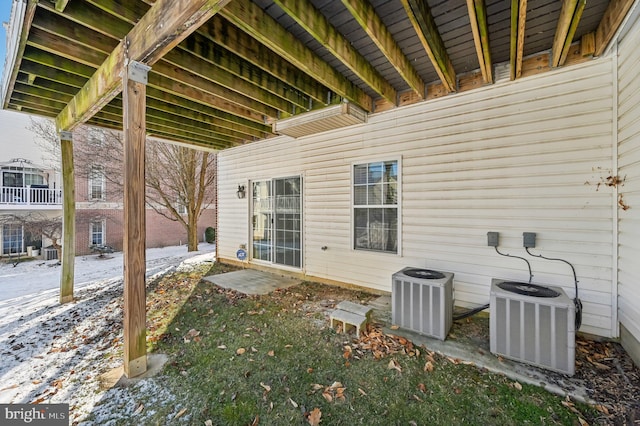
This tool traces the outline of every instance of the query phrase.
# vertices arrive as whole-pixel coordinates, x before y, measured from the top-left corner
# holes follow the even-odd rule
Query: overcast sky
[[[34,135],[26,129],[29,123],[29,116],[26,114],[8,111],[4,110],[0,110],[0,162],[7,161],[13,158],[25,158],[34,162],[42,164],[43,162],[41,153],[34,141]],[[6,31],[4,25],[0,30],[1,35],[0,44],[0,76],[4,72],[4,68],[6,51]],[[0,0],[0,22],[9,22],[12,0]]]

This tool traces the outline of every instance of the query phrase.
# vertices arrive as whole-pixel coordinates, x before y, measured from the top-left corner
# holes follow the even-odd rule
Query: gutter
[[[0,108],[7,109],[11,93],[14,87],[23,53],[25,48],[28,34],[35,12],[37,0],[13,0],[9,24],[7,31],[7,43],[6,56],[4,60],[4,68],[0,93]]]

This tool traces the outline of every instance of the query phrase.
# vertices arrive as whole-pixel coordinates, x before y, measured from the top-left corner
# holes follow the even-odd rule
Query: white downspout
[[[611,331],[612,337],[619,338],[618,303],[618,290],[619,250],[619,213],[618,202],[619,190],[618,185],[613,187],[612,196],[612,256],[611,311]],[[618,76],[618,43],[616,39],[612,48],[612,100],[612,176],[618,176],[618,93],[619,89]]]

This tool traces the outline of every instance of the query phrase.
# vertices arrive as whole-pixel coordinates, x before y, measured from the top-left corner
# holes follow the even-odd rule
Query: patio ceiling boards
[[[513,79],[585,60],[603,53],[632,4],[632,0],[595,1],[573,0],[455,0],[451,1],[383,0],[232,0],[228,2],[203,2],[225,8],[190,24],[194,33],[147,58],[143,52],[136,59],[153,64],[148,83],[146,120],[147,134],[196,146],[221,149],[273,136],[272,122],[347,101],[368,112],[377,112],[398,106],[490,84],[496,79],[496,65],[508,65]],[[118,62],[125,35],[134,50],[139,41],[161,39],[158,30],[148,30],[150,24],[170,24],[180,10],[195,2],[173,2],[163,15],[148,16],[153,0],[73,0],[67,1],[29,0],[14,68],[6,87],[4,108],[57,118],[60,128],[70,128],[82,122],[109,128],[122,128],[122,100],[118,84],[103,84],[105,78],[119,80]],[[82,113],[71,110],[82,100],[86,104]]]

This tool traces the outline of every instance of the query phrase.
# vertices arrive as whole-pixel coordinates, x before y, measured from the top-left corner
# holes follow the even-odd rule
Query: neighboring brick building
[[[120,252],[123,248],[123,210],[121,186],[107,180],[104,174],[122,169],[118,159],[107,164],[97,155],[94,163],[91,154],[91,145],[102,144],[104,137],[99,129],[85,129],[74,133],[75,180],[76,218],[76,254],[81,255],[90,254],[94,245],[107,245]],[[181,223],[166,218],[147,206],[146,217],[146,246],[150,248],[187,244],[187,231]],[[199,241],[204,241],[204,234],[206,227],[216,227],[216,212],[214,204],[203,210],[198,223]],[[211,198],[215,200],[215,185],[211,186]],[[180,212],[180,206],[175,207]]]

